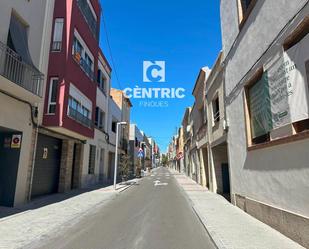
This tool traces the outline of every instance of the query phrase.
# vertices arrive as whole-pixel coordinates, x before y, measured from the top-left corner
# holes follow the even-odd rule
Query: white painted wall
[[[108,152],[115,152],[115,147],[109,145],[105,135],[103,132],[95,128],[94,139],[88,139],[87,143],[84,147],[84,156],[82,174],[82,187],[90,186],[99,182],[103,179],[103,181],[107,179],[108,165]],[[105,112],[105,117],[104,130],[107,134],[110,128],[109,124],[110,120],[110,115],[113,115],[113,114],[109,109],[109,103],[110,81],[110,77],[105,68],[100,60],[104,60],[99,55],[98,67],[102,72],[106,80],[105,84],[106,94],[104,94],[98,87],[96,94],[96,106]],[[89,155],[90,145],[96,145],[96,157],[95,170],[94,174],[90,175],[88,174],[89,164]],[[103,169],[100,164],[101,153],[101,149],[104,149],[103,164]],[[119,110],[114,110],[114,114],[119,115]],[[113,105],[111,109],[116,109]]]
[[[248,152],[246,143],[243,84],[241,80],[244,76],[272,42],[279,32],[304,4],[307,0],[280,0],[276,1],[264,0],[257,3],[237,40],[235,47],[229,55],[226,67],[225,79],[226,83],[226,106],[229,129],[228,140],[231,175],[232,193],[236,193],[276,207],[309,217],[309,169],[308,165],[309,159],[308,149],[309,145],[309,139],[296,142]],[[236,1],[221,0],[221,9],[223,40],[223,49],[226,57],[238,32]],[[261,66],[279,50],[284,39],[302,18],[309,13],[308,5],[296,20],[292,23],[287,31],[272,49],[272,53],[267,53],[263,55],[262,59],[245,80],[249,79],[256,68]]]

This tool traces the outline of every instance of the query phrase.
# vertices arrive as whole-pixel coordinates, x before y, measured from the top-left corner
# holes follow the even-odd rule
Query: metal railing
[[[95,79],[95,75],[91,67],[91,66],[86,63],[85,59],[81,58],[80,61],[80,65],[83,70],[89,77],[93,82]]]
[[[44,79],[44,75],[33,66],[22,61],[21,56],[14,51],[6,45],[0,41],[0,74],[4,77],[27,90],[38,96],[42,97],[42,92]]]
[[[97,22],[93,15],[93,14],[87,1],[88,0],[77,0],[77,3],[84,17],[90,28],[90,29],[94,36],[96,40],[98,40],[99,34]]]
[[[52,51],[58,52],[61,51],[62,46],[62,42],[60,41],[56,41],[52,42]]]
[[[215,113],[214,114],[213,116],[214,120],[215,123],[220,121],[220,111],[218,111]]]
[[[84,58],[82,58],[80,54],[77,51],[74,55],[73,53],[73,59],[79,64],[81,68],[92,81],[95,81],[95,74],[90,65],[87,64]]]
[[[75,120],[85,126],[91,128],[93,127],[93,124],[92,120],[85,116],[83,114],[69,106],[69,110],[68,115]]]

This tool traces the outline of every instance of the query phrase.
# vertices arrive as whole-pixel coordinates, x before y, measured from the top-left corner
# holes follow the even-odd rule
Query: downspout
[[[39,126],[37,122],[35,126],[36,126],[35,131],[36,132],[35,137],[34,146],[32,156],[31,172],[30,179],[29,188],[28,197],[28,201],[31,201],[31,196],[33,181],[34,170],[36,154],[37,144],[39,128]],[[39,113],[39,109],[37,103],[36,104],[36,112]],[[31,115],[32,117],[32,112]]]

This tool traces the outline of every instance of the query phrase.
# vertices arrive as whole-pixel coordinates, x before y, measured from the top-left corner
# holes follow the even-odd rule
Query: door
[[[112,178],[112,171],[113,157],[113,153],[109,152],[108,168],[108,180],[111,180]]]
[[[74,143],[73,154],[72,166],[71,181],[71,189],[79,188],[78,187],[78,185],[76,181],[76,176],[78,175],[78,171],[77,173],[78,168],[76,164],[76,158],[77,154],[76,156],[77,145],[78,144]]]
[[[60,170],[61,150],[62,140],[41,134],[39,134],[37,146],[35,163],[33,175],[32,190],[31,196],[34,197],[40,196],[48,194],[55,193],[58,191],[59,177]]]
[[[229,194],[230,192],[230,188],[229,171],[229,167],[227,163],[222,163],[222,179],[223,189],[223,193],[225,193]]]
[[[101,181],[103,181],[104,175],[104,158],[105,150],[101,148],[100,153],[99,169],[99,176]]]
[[[22,143],[22,133],[15,131],[17,132],[8,131],[8,129],[2,128],[0,126],[0,206],[7,206],[12,207],[14,204],[16,184],[19,162],[21,145]],[[21,142],[19,142],[16,147],[12,142],[16,136],[21,138]]]

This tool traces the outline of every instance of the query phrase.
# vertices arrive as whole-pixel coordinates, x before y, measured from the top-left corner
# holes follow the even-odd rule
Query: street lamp
[[[128,123],[126,122],[117,122],[116,127],[116,140],[115,157],[114,174],[114,190],[116,190],[116,186],[117,172],[118,156],[118,148],[119,132],[119,126],[121,125],[125,125]]]

